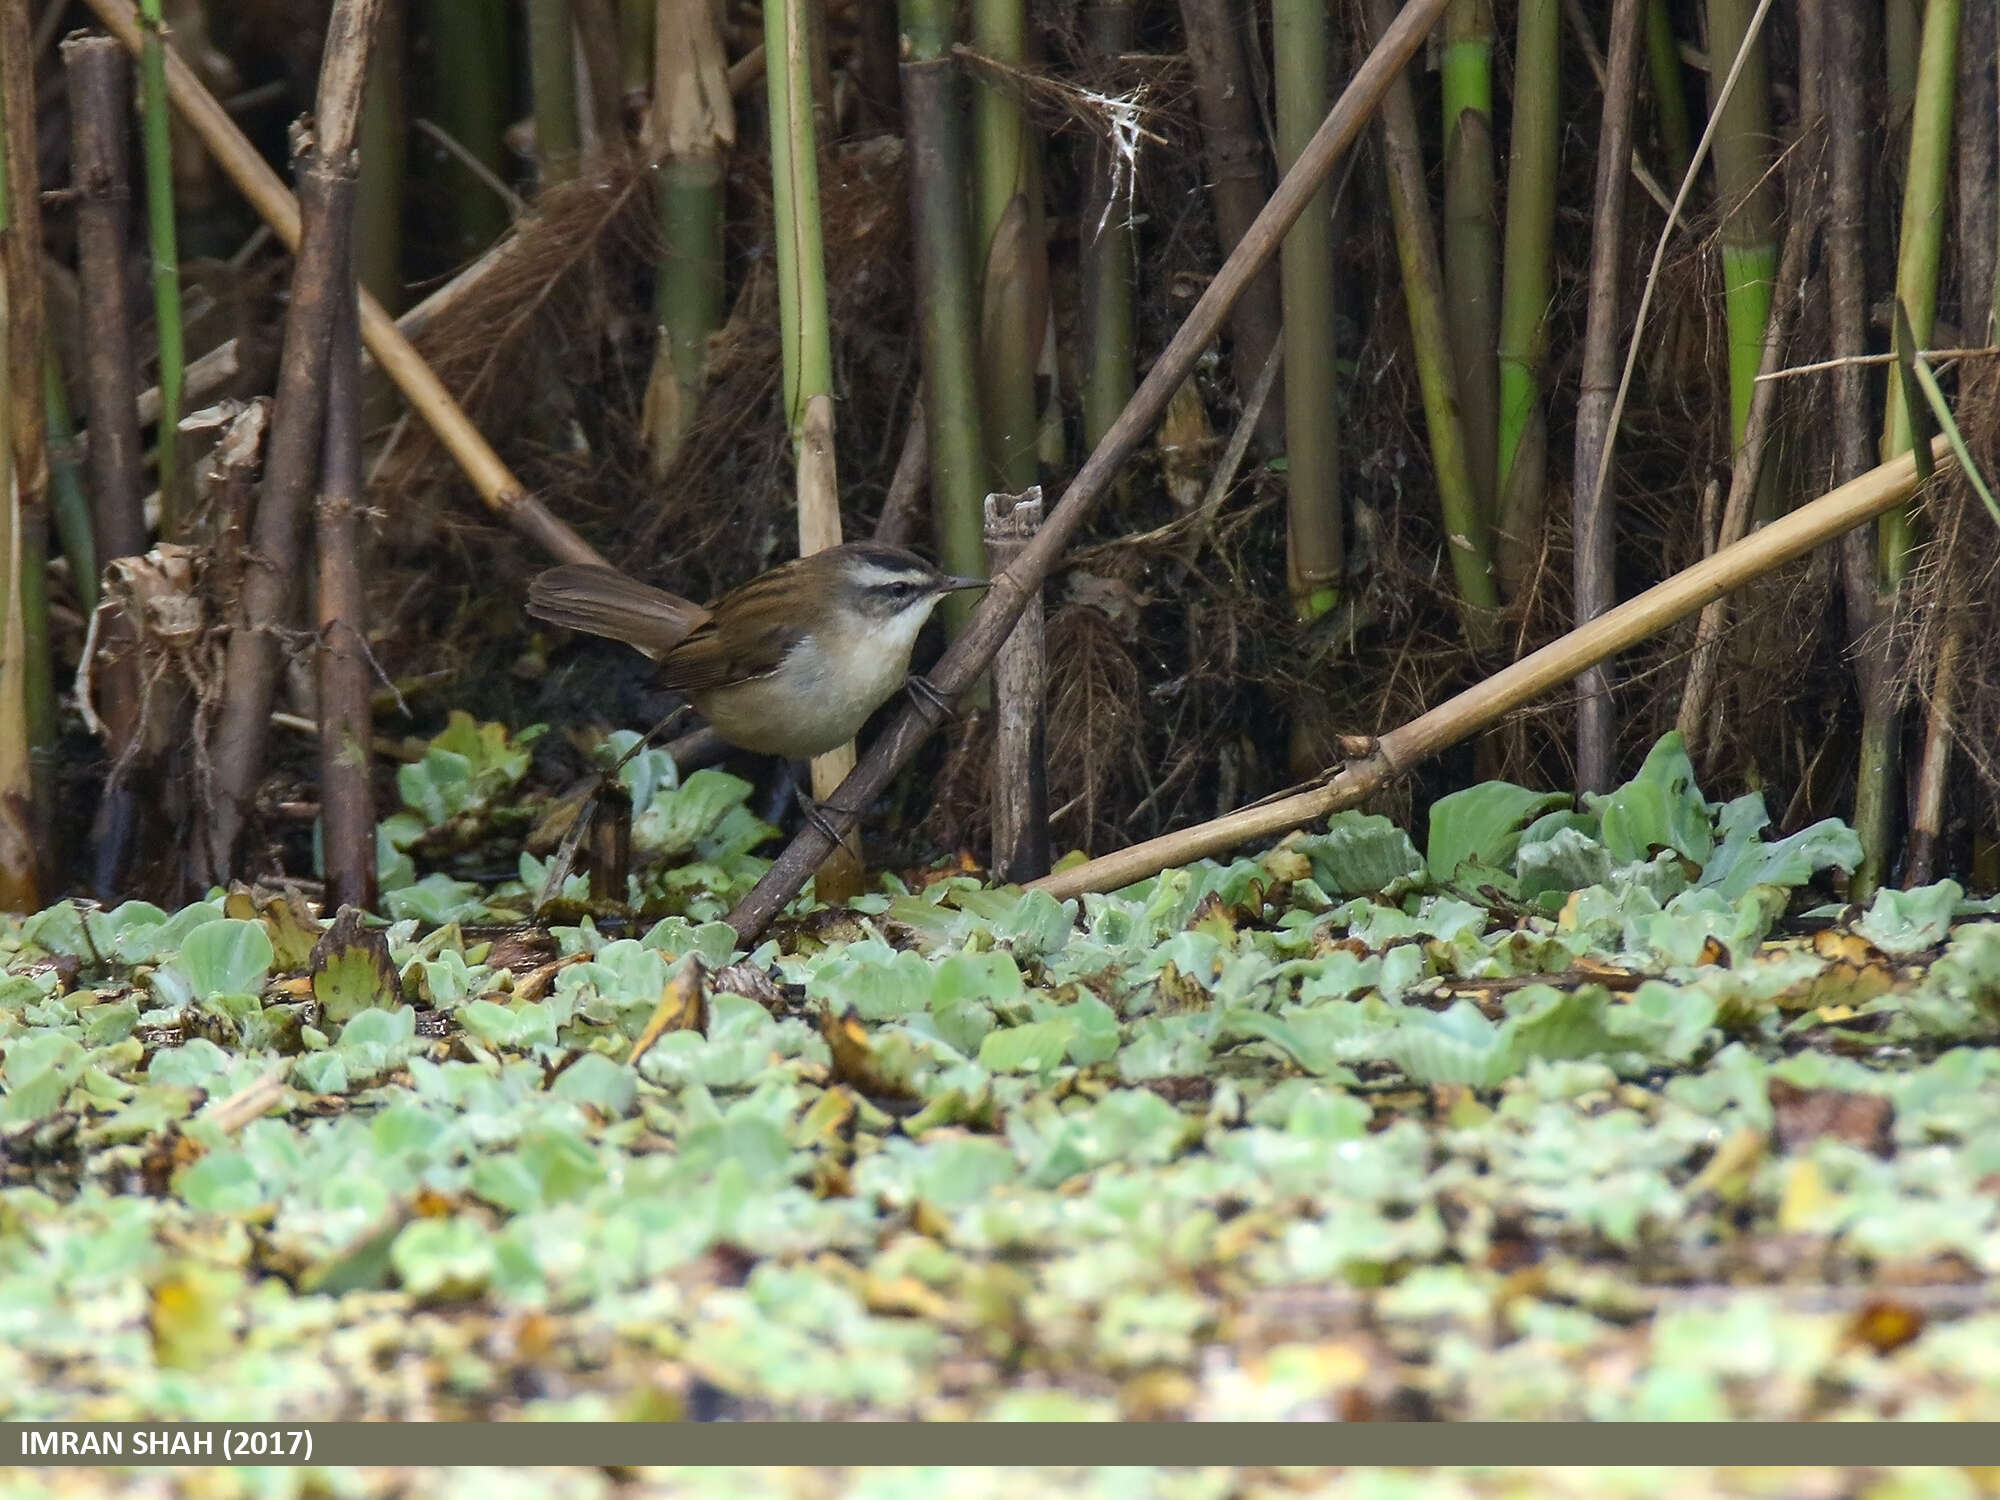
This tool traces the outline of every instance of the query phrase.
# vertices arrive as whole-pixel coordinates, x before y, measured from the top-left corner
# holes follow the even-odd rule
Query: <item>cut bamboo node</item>
[[[1049,872],[1050,852],[1046,763],[1046,693],[1047,655],[1041,591],[1037,585],[995,658],[993,672],[996,729],[992,797],[992,869],[996,878],[1009,884],[1038,879]],[[1045,501],[1039,484],[1017,495],[990,492],[983,501],[983,529],[992,577],[1005,574],[1041,526]]]

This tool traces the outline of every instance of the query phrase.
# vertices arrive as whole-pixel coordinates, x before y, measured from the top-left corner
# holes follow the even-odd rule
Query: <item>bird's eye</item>
[[[892,586],[892,595],[899,600],[906,600],[914,596],[918,592],[918,587],[915,583],[906,580],[898,582]]]

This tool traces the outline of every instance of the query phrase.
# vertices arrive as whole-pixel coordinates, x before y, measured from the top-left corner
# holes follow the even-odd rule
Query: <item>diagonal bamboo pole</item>
[[[604,559],[565,523],[553,515],[515,477],[379,303],[364,292],[360,305],[364,346],[435,433],[488,507],[559,561],[604,564]],[[301,241],[299,203],[170,45],[165,56],[168,97],[257,213],[295,254]],[[143,32],[131,0],[85,0],[107,29],[134,55],[142,50]]]
[[[1047,877],[1029,886],[1064,900],[1092,891],[1115,890],[1168,868],[1294,829],[1359,803],[1420,762],[1494,723],[1523,704],[1765,574],[1907,501],[1919,483],[1914,458],[1906,452],[1591,620],[1428,712],[1379,738],[1372,753],[1314,786],[1253,805],[1204,824],[1135,845]],[[1940,469],[1954,461],[1947,438],[1939,436],[1932,449]]]
[[[1021,613],[1127,459],[1155,426],[1171,397],[1221,330],[1237,297],[1274,255],[1287,232],[1364,128],[1391,83],[1422,45],[1444,9],[1447,0],[1410,0],[1355,72],[1325,120],[1154,363],[1137,392],[1077,474],[1033,541],[993,586],[929,679],[947,702],[962,694],[984,672]],[[790,902],[833,846],[829,834],[853,825],[854,809],[872,804],[931,731],[932,719],[912,702],[880,737],[824,810],[832,830],[810,821],[727,918],[742,940],[749,940]]]

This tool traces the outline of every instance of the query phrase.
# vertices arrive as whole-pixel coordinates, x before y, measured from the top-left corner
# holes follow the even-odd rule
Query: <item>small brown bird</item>
[[[814,757],[849,741],[877,708],[905,683],[928,688],[908,672],[917,635],[940,600],[954,591],[985,587],[988,580],[948,576],[905,549],[875,542],[857,542],[829,548],[771,569],[705,608],[607,568],[564,564],[541,573],[530,585],[528,613],[549,623],[625,642],[661,663],[664,685],[685,695],[723,738],[745,750],[796,758]]]

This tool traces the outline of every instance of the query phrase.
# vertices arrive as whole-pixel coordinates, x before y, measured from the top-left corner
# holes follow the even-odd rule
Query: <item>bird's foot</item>
[[[957,716],[950,700],[922,674],[908,675],[906,686],[914,705],[934,730]]]
[[[839,845],[843,837],[823,810],[829,810],[844,817],[857,818],[861,815],[861,809],[849,807],[828,799],[823,801],[816,800],[802,786],[795,788],[795,798],[802,817],[832,844]]]

